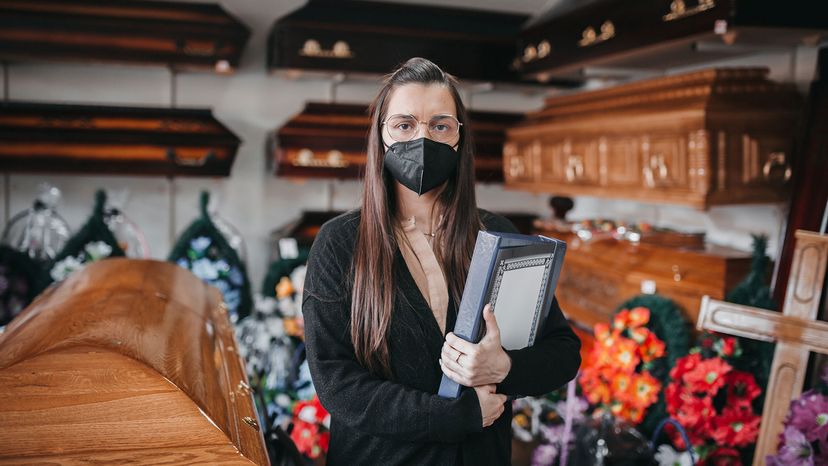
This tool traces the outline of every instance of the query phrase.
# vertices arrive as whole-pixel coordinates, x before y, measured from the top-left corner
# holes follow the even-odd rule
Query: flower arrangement
[[[614,318],[611,326],[603,323],[596,324],[594,328],[595,343],[591,352],[587,357],[580,378],[580,384],[587,399],[590,403],[597,406],[595,415],[607,410],[617,417],[636,425],[641,422],[648,407],[657,401],[662,384],[650,371],[655,360],[665,355],[665,343],[646,327],[650,319],[650,310],[640,305],[630,310],[622,309]]]
[[[294,417],[293,428],[290,435],[300,453],[312,459],[316,459],[327,453],[330,437],[329,429],[330,423],[330,415],[321,404],[318,398],[315,394],[310,401],[301,401],[296,403],[293,410]]]
[[[190,240],[186,255],[177,259],[176,263],[180,266],[189,270],[207,284],[216,287],[222,293],[224,301],[228,309],[228,313],[232,322],[236,322],[239,317],[239,309],[241,302],[241,289],[244,283],[244,278],[238,266],[230,264],[222,258],[218,247],[213,244],[213,239],[207,236],[200,236]]]
[[[701,464],[741,464],[741,449],[750,446],[757,439],[760,418],[753,406],[754,401],[762,393],[752,374],[735,369],[733,365],[742,353],[737,338],[706,334],[701,341],[701,345],[692,349],[690,354],[678,360],[670,373],[671,381],[665,390],[668,414],[685,428],[691,445],[696,451]],[[688,447],[674,431],[669,431],[676,446],[683,449]]]
[[[109,257],[113,253],[113,248],[107,243],[103,241],[93,241],[84,245],[83,249],[75,255],[68,255],[54,264],[50,270],[50,277],[57,282],[65,280],[70,275],[74,272],[83,268],[86,264]]]
[[[798,399],[791,402],[790,409],[784,423],[784,429],[780,443],[780,447],[776,455],[766,457],[766,465],[771,466],[801,466],[828,465],[828,366],[824,366],[821,376],[821,383],[819,387],[805,392]]]

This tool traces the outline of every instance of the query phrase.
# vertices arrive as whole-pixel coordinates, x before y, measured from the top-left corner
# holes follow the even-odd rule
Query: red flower
[[[702,433],[706,433],[712,416],[716,414],[711,397],[703,397],[701,398],[684,393],[682,397],[683,404],[676,410],[674,416],[686,429]]]
[[[670,378],[679,383],[680,383],[685,374],[697,366],[701,361],[701,355],[698,353],[693,353],[678,359],[675,366],[670,370]]]
[[[736,449],[732,448],[718,447],[703,460],[699,462],[699,466],[741,466],[741,461],[739,453]]]
[[[720,356],[727,357],[733,356],[735,354],[736,348],[737,343],[735,337],[724,337],[719,341],[722,342],[716,345]]]
[[[729,406],[738,407],[743,409],[752,410],[752,402],[761,392],[752,374],[742,371],[733,370],[726,375],[725,380],[728,392],[727,402]]]
[[[716,357],[699,362],[696,366],[684,375],[684,380],[691,388],[695,392],[704,392],[713,395],[725,384],[725,375],[733,368],[720,358]]]
[[[309,423],[300,420],[296,420],[292,431],[291,432],[291,437],[300,453],[307,455],[312,458],[317,458],[322,451],[319,449],[317,436],[318,432],[318,425]]]
[[[757,439],[760,420],[760,417],[754,414],[749,410],[728,407],[723,410],[722,414],[713,418],[712,423],[712,438],[720,445],[724,445],[738,447],[742,447],[750,444]]]

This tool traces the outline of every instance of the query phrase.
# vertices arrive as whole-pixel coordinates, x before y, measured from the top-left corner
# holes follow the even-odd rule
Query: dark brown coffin
[[[190,464],[265,465],[269,463],[243,366],[220,292],[177,265],[161,261],[112,258],[93,263],[58,285],[49,288],[0,333],[0,464]]]
[[[580,79],[591,77],[620,77],[635,76],[636,71],[660,71],[674,67],[754,53],[764,47],[791,46],[806,43],[814,45],[828,33],[828,15],[817,13],[819,3],[811,0],[795,0],[784,2],[765,0],[564,0],[559,5],[528,25],[521,34],[518,62],[525,76],[543,79],[555,78]]]
[[[5,102],[0,104],[0,170],[10,172],[29,172],[142,175],[229,176],[240,140],[229,130],[213,117],[210,110],[159,108],[121,107]]]
[[[367,135],[370,123],[366,105],[317,103],[309,102],[301,113],[297,114],[273,134],[268,145],[267,158],[277,176],[354,179],[360,177],[365,165],[365,151]],[[475,168],[477,180],[484,182],[501,182],[503,178],[502,154],[506,128],[522,119],[522,114],[470,111],[469,115],[475,147]]]
[[[52,60],[132,63],[170,66],[179,69],[203,69],[227,73],[238,66],[240,56],[250,34],[249,29],[217,4],[122,0],[0,0],[0,58],[7,60]]]
[[[422,6],[409,4],[339,0],[310,0],[302,7],[276,21],[269,36],[268,64],[271,70],[314,70],[382,74],[391,72],[407,59],[418,56],[432,60],[448,72],[462,79],[488,81],[517,81],[519,76],[510,66],[515,54],[515,40],[527,16],[456,8]]]

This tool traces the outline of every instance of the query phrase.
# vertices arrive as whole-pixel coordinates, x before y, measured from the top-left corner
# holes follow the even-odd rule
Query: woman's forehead
[[[390,92],[386,115],[401,114],[410,114],[420,119],[425,119],[437,114],[443,114],[456,115],[456,108],[454,100],[448,87],[441,84],[429,84],[409,83],[397,87]]]

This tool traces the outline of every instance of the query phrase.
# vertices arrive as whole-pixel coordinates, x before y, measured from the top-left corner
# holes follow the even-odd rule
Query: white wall
[[[8,174],[0,180],[0,203],[4,220],[30,206],[40,182],[47,181],[62,189],[64,197],[59,210],[74,230],[81,226],[90,213],[95,189],[128,190],[130,198],[124,210],[145,232],[154,258],[165,258],[175,237],[197,216],[198,193],[205,188],[211,192],[219,214],[241,231],[247,245],[249,274],[257,291],[267,268],[269,232],[298,216],[302,210],[349,209],[358,206],[361,186],[355,181],[290,180],[272,177],[266,171],[264,149],[266,134],[300,111],[306,100],[329,100],[333,90],[331,81],[317,77],[291,79],[267,74],[265,63],[266,37],[273,20],[299,6],[303,0],[277,1],[227,0],[220,3],[254,30],[238,71],[232,76],[193,73],[179,74],[175,80],[178,107],[212,107],[215,116],[243,140],[229,179],[162,178],[122,176],[72,176]],[[8,71],[7,98],[26,101],[171,106],[172,81],[169,71],[159,68],[92,64],[12,63]],[[750,232],[764,232],[771,237],[771,252],[775,254],[778,235],[786,215],[782,206],[764,206],[717,208],[705,213],[678,207],[652,206],[631,202],[584,198],[578,198],[570,219],[597,216],[629,220],[643,220],[687,230],[705,230],[712,241],[748,250]],[[490,210],[524,212],[548,215],[547,196],[507,190],[497,184],[478,186],[479,205]],[[473,87],[464,90],[464,97],[473,109],[526,111],[538,108],[544,103],[542,94],[498,89],[475,93]],[[337,102],[368,102],[379,87],[374,81],[354,78],[335,87]],[[796,79],[810,79],[814,55],[805,53],[796,62]],[[784,80],[791,61],[776,58],[768,62]],[[171,216],[171,199],[175,215]]]

